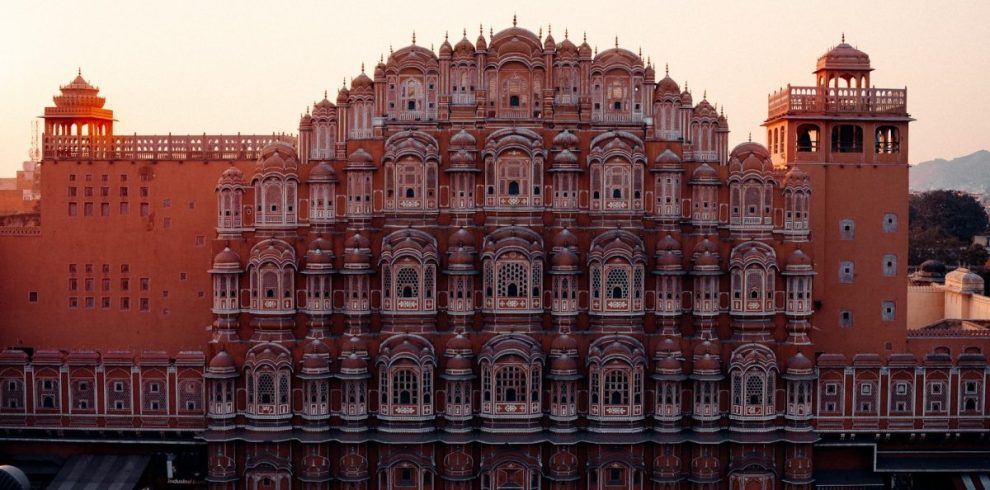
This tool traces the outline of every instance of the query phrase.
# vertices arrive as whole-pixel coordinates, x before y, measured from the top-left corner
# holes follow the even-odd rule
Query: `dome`
[[[473,365],[470,359],[460,354],[456,354],[447,361],[445,367],[447,371],[466,372],[472,371]]]
[[[225,351],[219,351],[210,361],[209,366],[209,370],[215,372],[221,372],[231,370],[236,370],[236,366],[233,358]]]
[[[366,75],[363,71],[351,81],[351,91],[359,92],[368,92],[373,91],[373,80]]]
[[[593,53],[592,49],[589,44],[585,40],[578,48],[578,52],[580,57],[585,58],[591,58]]]
[[[237,168],[232,166],[227,169],[223,172],[218,180],[218,185],[244,185],[243,172]]]
[[[786,364],[786,372],[789,374],[810,374],[813,370],[814,367],[812,361],[802,354],[803,353],[798,352],[789,359]]]
[[[559,232],[554,236],[552,243],[553,248],[565,248],[576,247],[578,242],[577,237],[570,232],[566,227]]]
[[[769,160],[771,156],[768,150],[761,144],[750,141],[738,144],[730,153],[730,160],[734,159],[742,161],[748,156],[752,155],[757,157],[760,160]]]
[[[262,163],[262,168],[267,171],[268,170],[282,170],[285,166],[285,160],[276,152],[267,157]]]
[[[800,249],[795,249],[787,258],[785,269],[787,272],[798,271],[810,271],[812,268],[812,259]]]
[[[869,57],[866,53],[855,48],[849,44],[845,43],[843,35],[843,42],[831,49],[819,58],[817,64],[817,70],[871,70]]]
[[[694,361],[694,372],[718,372],[720,369],[720,364],[718,358],[708,353],[705,353]]]
[[[577,268],[580,264],[580,260],[576,253],[569,248],[562,248],[561,250],[553,253],[551,261],[551,264],[554,269],[566,269]]]
[[[704,238],[704,239],[696,244],[693,250],[694,254],[704,254],[706,253],[718,256],[718,245],[707,237]]]
[[[576,166],[578,163],[578,158],[572,151],[565,149],[556,154],[554,158],[554,166]]]
[[[346,341],[343,341],[341,345],[343,353],[356,353],[360,354],[367,353],[367,343],[363,338],[357,335],[348,335]]]
[[[671,374],[680,373],[682,370],[682,361],[671,355],[661,358],[656,365],[656,371]]]
[[[240,258],[233,250],[226,246],[221,252],[216,255],[213,261],[213,267],[218,269],[227,268],[232,268],[236,269],[240,267]]]
[[[657,255],[665,254],[671,252],[681,253],[681,243],[669,233],[665,237],[657,241],[655,247]]]
[[[479,33],[479,36],[476,41],[475,46],[476,44],[476,49],[479,51],[487,50],[487,42],[483,34],[484,33]]]
[[[712,167],[706,163],[702,163],[692,172],[692,181],[701,182],[719,182],[718,172]]]
[[[328,266],[332,268],[335,256],[331,250],[310,249],[306,255],[306,265],[308,269],[318,268],[318,266]]]
[[[354,233],[345,243],[345,248],[358,249],[370,249],[370,242],[364,236],[359,233]]]
[[[718,114],[716,110],[707,100],[708,99],[703,98],[701,102],[694,108],[694,116],[698,117],[717,118]]]
[[[335,109],[336,107],[325,95],[323,99],[317,103],[314,107],[314,112],[318,111],[316,110],[329,111]]]
[[[360,166],[369,165],[373,163],[373,159],[372,155],[362,148],[358,148],[348,156],[347,160],[349,165],[356,164],[355,166]]]
[[[563,148],[571,148],[579,145],[579,139],[577,135],[568,129],[564,129],[554,137],[552,144],[556,147]]]
[[[551,371],[555,374],[574,373],[578,368],[578,364],[574,358],[566,354],[551,359]]]
[[[691,107],[693,104],[693,98],[686,86],[681,95],[681,100],[682,106],[687,107]]]
[[[345,242],[344,263],[346,268],[367,268],[370,264],[371,255],[370,244],[366,238],[356,232],[352,237]]]
[[[340,368],[342,373],[355,373],[362,372],[367,370],[367,361],[363,358],[352,352],[341,361]]]
[[[659,166],[679,166],[682,161],[680,157],[674,152],[668,148],[658,155],[653,162]]]
[[[658,82],[655,94],[657,99],[663,96],[671,96],[676,97],[680,95],[681,91],[677,83],[667,75]]]
[[[329,365],[326,358],[318,355],[304,355],[302,362],[302,371],[311,373],[329,370]]]
[[[475,162],[474,156],[469,152],[463,149],[456,151],[450,158],[451,165],[464,167],[465,166],[473,166]]]
[[[940,274],[944,275],[947,269],[944,263],[938,260],[930,259],[925,261],[920,265],[919,270],[922,272],[933,274]]]
[[[448,340],[445,347],[446,355],[471,355],[473,348],[472,344],[469,338],[462,333],[458,333],[449,340]]]
[[[798,166],[792,166],[785,175],[783,183],[783,187],[801,187],[808,186],[809,176]]]
[[[576,45],[565,36],[565,39],[559,43],[556,47],[558,57],[564,57],[573,58],[578,56],[578,49]]]
[[[984,290],[984,281],[982,277],[966,268],[960,267],[945,275],[945,288],[960,293],[975,294],[983,294]]]
[[[327,162],[323,161],[318,164],[311,170],[308,178],[310,182],[336,182],[337,178],[333,169]]]
[[[349,91],[345,86],[338,90],[337,103],[338,105],[347,103],[349,96]]]
[[[467,38],[465,32],[464,36],[454,47],[454,51],[459,55],[473,55],[474,51],[474,47],[471,43]]]
[[[448,237],[448,246],[453,246],[469,248],[475,248],[475,242],[474,235],[464,227],[460,227]]]
[[[476,139],[471,133],[464,129],[462,129],[452,136],[450,140],[450,146],[465,146],[476,147]]]
[[[451,269],[473,269],[474,263],[474,256],[463,247],[458,247],[449,253],[448,263]]]
[[[330,348],[323,342],[318,339],[313,339],[305,345],[304,350],[304,354],[308,355],[309,354],[321,355],[328,356],[330,353]]]
[[[553,338],[551,345],[551,354],[569,352],[576,352],[578,347],[577,339],[567,333],[563,333]]]
[[[444,57],[450,57],[452,53],[452,47],[449,42],[446,36],[444,41],[441,45],[439,49],[439,56]]]

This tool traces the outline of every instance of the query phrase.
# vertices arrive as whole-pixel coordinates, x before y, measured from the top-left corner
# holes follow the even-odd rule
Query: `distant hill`
[[[951,160],[938,159],[920,163],[910,168],[909,179],[909,186],[911,191],[924,191],[940,189],[985,193],[990,195],[990,151],[981,150],[974,153]]]

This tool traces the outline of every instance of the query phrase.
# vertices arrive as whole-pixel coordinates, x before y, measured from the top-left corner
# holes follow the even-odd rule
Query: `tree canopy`
[[[978,246],[972,247],[972,240],[975,235],[985,232],[988,226],[988,216],[982,205],[971,195],[961,192],[945,190],[937,190],[909,196],[909,262],[915,266],[928,259],[937,259],[947,264],[980,265],[988,259],[985,250]]]

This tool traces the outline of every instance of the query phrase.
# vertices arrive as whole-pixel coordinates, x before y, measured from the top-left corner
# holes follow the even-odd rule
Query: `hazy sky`
[[[908,87],[908,110],[917,121],[911,125],[911,162],[962,155],[990,147],[990,90],[985,82],[990,71],[990,1],[872,1],[597,1],[481,2],[373,1],[323,2],[257,1],[33,1],[7,1],[0,13],[0,175],[12,175],[29,150],[32,121],[81,67],[85,78],[98,86],[118,120],[116,133],[252,133],[295,132],[301,112],[328,89],[332,100],[343,79],[358,75],[362,61],[371,68],[392,44],[396,49],[408,44],[415,29],[418,45],[440,47],[446,30],[455,44],[465,26],[473,43],[480,23],[497,31],[510,25],[515,12],[520,26],[552,33],[559,42],[566,28],[577,43],[586,30],[590,45],[611,48],[617,35],[622,46],[652,58],[661,78],[664,63],[669,63],[671,76],[681,84],[687,79],[697,102],[705,89],[711,102],[724,106],[731,128],[730,145],[746,140],[749,133],[761,143],[768,91],[787,84],[811,85],[816,59],[842,36],[870,55],[875,69],[871,80],[877,87]]]

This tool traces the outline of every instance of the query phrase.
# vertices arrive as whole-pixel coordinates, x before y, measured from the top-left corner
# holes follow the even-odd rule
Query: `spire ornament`
[[[513,17],[513,27],[516,27],[517,25],[517,16],[514,12]]]

